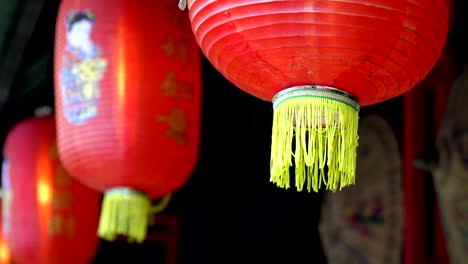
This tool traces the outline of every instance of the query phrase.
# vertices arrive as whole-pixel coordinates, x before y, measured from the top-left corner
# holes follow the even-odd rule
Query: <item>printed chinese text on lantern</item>
[[[128,241],[143,242],[146,236],[148,218],[166,205],[170,194],[178,190],[190,176],[197,160],[198,146],[201,90],[200,57],[196,43],[191,32],[189,19],[180,12],[172,0],[152,1],[130,1],[122,0],[84,1],[64,0],[61,4],[57,24],[55,62],[55,87],[59,152],[65,166],[74,177],[88,186],[105,193],[99,227],[98,235],[108,240],[115,240],[120,235],[127,236]],[[164,198],[156,209],[151,204],[152,199]]]

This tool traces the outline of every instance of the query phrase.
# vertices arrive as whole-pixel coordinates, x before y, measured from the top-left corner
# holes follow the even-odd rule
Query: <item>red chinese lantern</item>
[[[64,0],[60,7],[56,31],[55,78],[59,152],[64,165],[73,176],[88,186],[105,193],[98,232],[98,236],[112,241],[119,235],[126,235],[129,241],[141,242],[145,239],[149,214],[152,212],[150,199],[158,199],[179,189],[191,174],[197,161],[198,148],[201,90],[200,53],[191,31],[189,19],[181,13],[171,1],[80,0]]]
[[[95,253],[99,241],[96,235],[99,217],[101,197],[100,193],[86,187],[71,178],[60,163],[57,153],[55,119],[51,116],[26,120],[17,125],[10,131],[5,144],[2,174],[3,214],[3,232],[11,252],[11,257],[15,263],[76,263],[83,264],[91,261]]]
[[[7,243],[5,238],[4,237],[3,232],[0,232],[0,264],[10,264],[11,259],[10,258],[10,251]],[[2,210],[4,209],[1,209],[0,212],[0,231],[3,227],[3,214]],[[1,202],[0,205],[1,207]]]
[[[226,78],[243,90],[261,99],[273,102],[274,114],[271,157],[271,181],[281,187],[290,188],[290,167],[295,164],[295,184],[298,190],[306,189],[317,191],[322,184],[333,191],[354,183],[356,157],[358,118],[360,106],[371,105],[399,95],[409,90],[426,76],[440,56],[446,40],[449,12],[448,0],[359,0],[339,1],[323,0],[309,1],[287,0],[233,0],[229,1],[187,0],[192,27],[197,42],[208,59]],[[185,0],[181,0],[180,7],[185,8]]]

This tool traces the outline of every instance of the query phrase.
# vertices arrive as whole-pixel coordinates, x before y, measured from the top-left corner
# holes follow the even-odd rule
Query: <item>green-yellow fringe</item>
[[[274,103],[274,115],[272,133],[271,162],[271,176],[270,181],[282,188],[290,188],[290,168],[293,164],[292,157],[294,157],[295,173],[295,184],[298,191],[302,191],[306,182],[308,191],[318,192],[323,182],[327,189],[334,191],[355,183],[356,151],[358,143],[358,128],[359,110],[352,105],[332,97],[327,97],[322,94],[313,96],[293,96]],[[293,138],[295,142],[293,151]],[[327,166],[328,172],[324,173]]]
[[[151,200],[145,194],[125,188],[117,188],[106,192],[104,198],[102,206],[100,220],[98,230],[98,236],[106,240],[113,241],[120,235],[127,236],[128,242],[134,242],[141,243],[145,240],[147,232],[148,219],[151,209]]]
[[[143,193],[127,188],[123,187],[109,190],[105,194],[101,211],[101,215],[98,230],[98,236],[106,240],[115,241],[119,235],[127,236],[127,242],[133,242],[142,243],[146,238],[147,228],[150,223],[149,219],[154,219],[149,217],[166,209],[173,195],[169,193],[156,204],[152,206],[150,198]]]

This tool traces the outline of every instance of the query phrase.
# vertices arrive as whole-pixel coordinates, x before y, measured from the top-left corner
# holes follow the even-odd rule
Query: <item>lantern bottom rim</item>
[[[277,107],[285,101],[292,98],[303,97],[308,97],[325,98],[338,101],[346,104],[352,107],[357,111],[361,110],[360,109],[360,103],[358,99],[350,94],[344,91],[330,86],[316,85],[303,85],[299,86],[296,86],[285,89],[277,93],[273,98],[273,108]]]
[[[113,187],[115,188],[108,189],[105,193],[105,195],[116,194],[117,194],[125,196],[131,196],[135,195],[145,197],[149,199],[150,199],[148,195],[144,192],[128,187]]]

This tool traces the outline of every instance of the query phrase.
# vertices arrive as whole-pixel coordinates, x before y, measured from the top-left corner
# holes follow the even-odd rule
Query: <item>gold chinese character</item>
[[[54,192],[52,202],[52,207],[54,210],[58,210],[69,209],[71,206],[72,201],[73,197],[70,191],[68,190],[56,190],[58,191]]]
[[[166,96],[171,97],[178,99],[191,99],[192,95],[192,89],[191,85],[188,84],[177,80],[177,77],[174,71],[169,71],[166,75],[164,81],[161,83],[160,88],[161,92]]]
[[[66,219],[65,223],[64,221],[64,226],[65,232],[68,237],[72,238],[75,236],[76,226],[76,220],[74,216],[73,215],[69,215]]]
[[[169,128],[166,134],[169,137],[174,139],[177,143],[181,145],[185,145],[187,140],[185,134],[188,123],[185,113],[182,109],[178,108],[173,108],[170,114],[166,116],[160,116],[156,119],[161,122],[168,122]]]
[[[54,141],[49,149],[49,158],[52,160],[57,160],[59,158],[57,145],[57,141]]]
[[[184,68],[185,67],[188,60],[188,46],[186,42],[184,41],[180,41],[176,40],[174,36],[169,36],[167,41],[165,43],[161,44],[161,48],[165,56],[174,58],[175,59],[180,60],[183,64]]]
[[[63,216],[62,215],[54,214],[50,217],[48,225],[48,234],[51,236],[53,236],[61,234],[63,230],[64,220]]]
[[[48,234],[51,236],[61,235],[65,234],[70,237],[74,237],[75,235],[76,223],[75,216],[71,215],[67,217],[63,215],[55,214],[54,213],[49,220],[48,230]]]
[[[53,183],[56,185],[62,185],[67,186],[71,184],[72,182],[71,176],[68,173],[62,165],[60,165],[56,167],[56,169],[55,174],[53,178]]]

